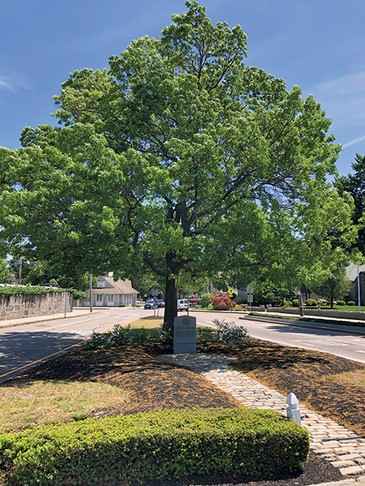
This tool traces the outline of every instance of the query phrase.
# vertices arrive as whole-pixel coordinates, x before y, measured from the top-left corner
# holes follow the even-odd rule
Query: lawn
[[[311,309],[332,310],[343,311],[347,311],[356,312],[360,311],[361,312],[365,312],[365,306],[360,306],[360,309],[358,305],[334,305],[332,309],[330,305],[322,305],[318,307],[314,306],[307,306],[309,307],[304,306],[304,311],[306,308]],[[295,308],[299,311],[298,307]]]
[[[240,406],[232,396],[217,388],[200,375],[188,369],[164,362],[157,356],[170,350],[165,346],[151,342],[144,345],[127,345],[109,349],[83,349],[59,356],[27,371],[1,385],[0,426],[2,430],[17,430],[48,422],[66,422],[91,417],[111,416],[163,409],[201,407],[235,407]],[[323,415],[330,417],[361,435],[365,435],[365,406],[362,399],[365,386],[365,369],[364,365],[326,354],[252,340],[250,343],[228,346],[217,343],[199,345],[199,351],[230,354],[237,357],[237,368],[273,388],[286,394],[289,390],[295,392],[301,402]],[[256,486],[276,485],[280,486],[303,485],[339,479],[339,472],[327,463],[312,455],[303,475],[292,480],[249,483]],[[132,329],[139,333],[142,326],[147,330],[157,332],[162,319],[147,317],[131,325]],[[224,484],[229,483],[226,477]]]

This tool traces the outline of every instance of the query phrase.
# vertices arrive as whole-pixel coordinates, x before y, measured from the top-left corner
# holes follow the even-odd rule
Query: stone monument
[[[174,353],[196,353],[196,318],[188,315],[184,316],[180,316],[174,318],[174,326],[173,347]]]

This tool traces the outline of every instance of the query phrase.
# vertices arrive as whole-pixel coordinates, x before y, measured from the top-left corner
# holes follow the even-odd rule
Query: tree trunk
[[[177,294],[176,279],[172,278],[166,277],[165,294],[165,305],[164,320],[163,329],[167,332],[173,335],[173,326],[174,320],[177,315]]]

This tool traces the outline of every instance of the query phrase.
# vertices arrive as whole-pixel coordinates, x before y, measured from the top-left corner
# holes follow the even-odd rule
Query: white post
[[[93,311],[92,306],[92,274],[90,271],[89,278],[89,286],[90,302],[90,312],[92,312]]]
[[[360,276],[360,269],[358,264],[357,267],[357,281],[358,299],[358,310],[361,311],[361,293]]]
[[[64,318],[66,318],[67,306],[67,288],[64,293]]]
[[[297,424],[301,425],[301,414],[298,400],[295,394],[293,393],[289,393],[287,400],[288,405],[286,411],[287,409],[287,416],[289,419],[293,419]]]

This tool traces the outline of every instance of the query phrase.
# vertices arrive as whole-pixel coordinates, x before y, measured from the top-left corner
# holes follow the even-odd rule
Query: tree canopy
[[[163,29],[160,38],[143,37],[134,41],[118,56],[111,57],[109,67],[102,71],[86,69],[74,72],[62,86],[61,93],[56,96],[58,127],[43,126],[23,129],[21,150],[3,150],[0,156],[3,172],[3,197],[7,209],[4,215],[4,236],[24,254],[36,254],[39,259],[53,262],[54,267],[67,274],[113,270],[117,274],[130,276],[144,267],[165,279],[165,325],[171,330],[176,310],[176,281],[181,271],[197,276],[204,275],[242,286],[258,278],[299,283],[323,272],[330,259],[331,243],[336,237],[346,249],[355,233],[350,226],[351,198],[339,195],[327,180],[328,175],[336,172],[335,163],[339,148],[328,133],[331,122],[311,95],[304,99],[298,86],[288,90],[284,81],[246,64],[246,36],[240,25],[230,28],[224,21],[214,25],[197,1],[188,1],[186,13],[172,15],[172,24]]]
[[[356,153],[355,160],[352,164],[353,173],[346,176],[341,176],[336,179],[335,185],[341,194],[347,193],[354,199],[354,210],[352,216],[353,223],[358,227],[358,235],[356,240],[353,244],[353,248],[358,249],[361,254],[365,257],[365,221],[364,217],[365,213],[365,156],[362,156]]]

